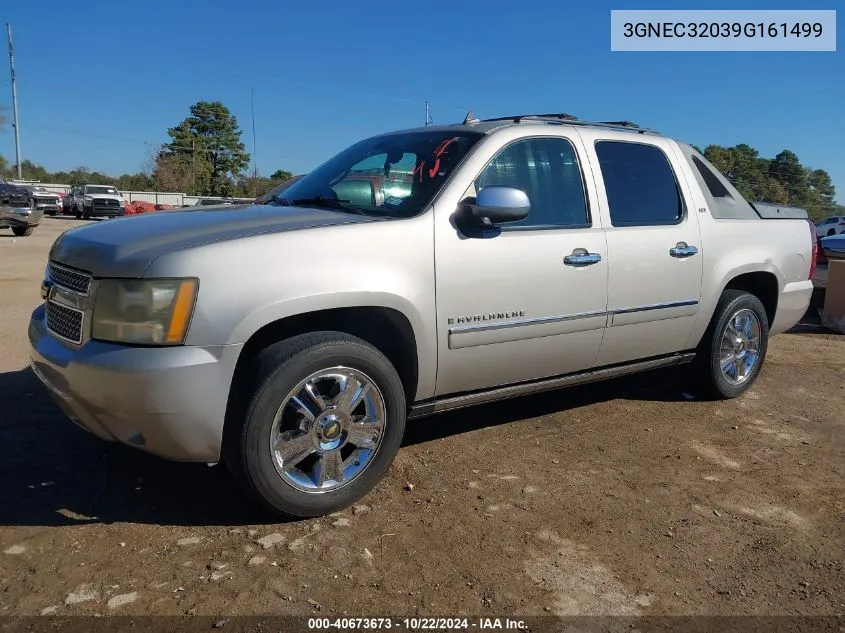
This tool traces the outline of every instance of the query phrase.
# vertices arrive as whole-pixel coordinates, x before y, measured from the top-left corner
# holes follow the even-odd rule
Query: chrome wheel
[[[741,309],[729,319],[721,337],[720,354],[720,367],[722,375],[730,384],[737,385],[744,383],[752,375],[759,361],[761,336],[761,324],[755,313],[749,309]]]
[[[360,370],[344,367],[333,367],[312,374],[303,380],[286,395],[275,416],[271,429],[269,446],[276,470],[285,482],[297,490],[310,493],[322,493],[336,490],[350,482],[363,472],[372,461],[380,446],[383,437],[386,418],[386,407],[384,397],[374,381]]]

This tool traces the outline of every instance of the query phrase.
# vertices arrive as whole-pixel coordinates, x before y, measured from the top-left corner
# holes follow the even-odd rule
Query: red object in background
[[[138,202],[127,203],[127,211],[130,204],[132,205],[133,209],[133,214],[141,214],[152,211],[156,210],[156,205],[152,203],[140,201],[136,201]]]
[[[814,278],[816,268],[818,263],[819,255],[822,250],[820,240],[816,233],[816,228],[813,222],[809,219],[807,220],[811,235],[812,248],[811,255],[811,261],[808,279],[811,280]]]

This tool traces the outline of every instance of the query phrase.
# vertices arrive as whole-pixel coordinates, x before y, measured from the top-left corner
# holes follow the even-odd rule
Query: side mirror
[[[467,198],[460,203],[456,218],[458,224],[475,227],[491,227],[498,224],[520,221],[528,217],[530,209],[530,202],[526,192],[516,188],[503,186],[491,186],[480,189],[475,199]]]

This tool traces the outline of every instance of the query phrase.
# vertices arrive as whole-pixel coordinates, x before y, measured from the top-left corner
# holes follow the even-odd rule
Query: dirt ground
[[[718,403],[699,402],[686,390],[678,372],[667,371],[447,414],[410,423],[406,441],[386,479],[355,508],[317,520],[278,523],[244,499],[223,467],[169,463],[120,446],[101,442],[66,421],[28,370],[26,331],[30,311],[39,303],[39,286],[50,244],[73,220],[46,219],[30,238],[15,238],[0,230],[0,615],[98,614],[501,615],[661,615],[672,614],[835,615],[845,610],[845,340],[808,323],[772,340],[765,368],[756,386],[741,399]],[[257,541],[270,535],[275,543],[266,547]]]

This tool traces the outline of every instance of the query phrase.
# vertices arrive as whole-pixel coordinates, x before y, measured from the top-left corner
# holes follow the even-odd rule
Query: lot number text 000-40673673
[[[445,618],[441,617],[419,617],[394,618],[386,617],[340,617],[336,618],[320,617],[308,618],[307,624],[308,630],[349,629],[359,629],[372,630],[376,629],[425,630],[487,630],[494,629],[522,631],[526,628],[525,622],[515,618],[486,617],[476,620],[464,617]]]

